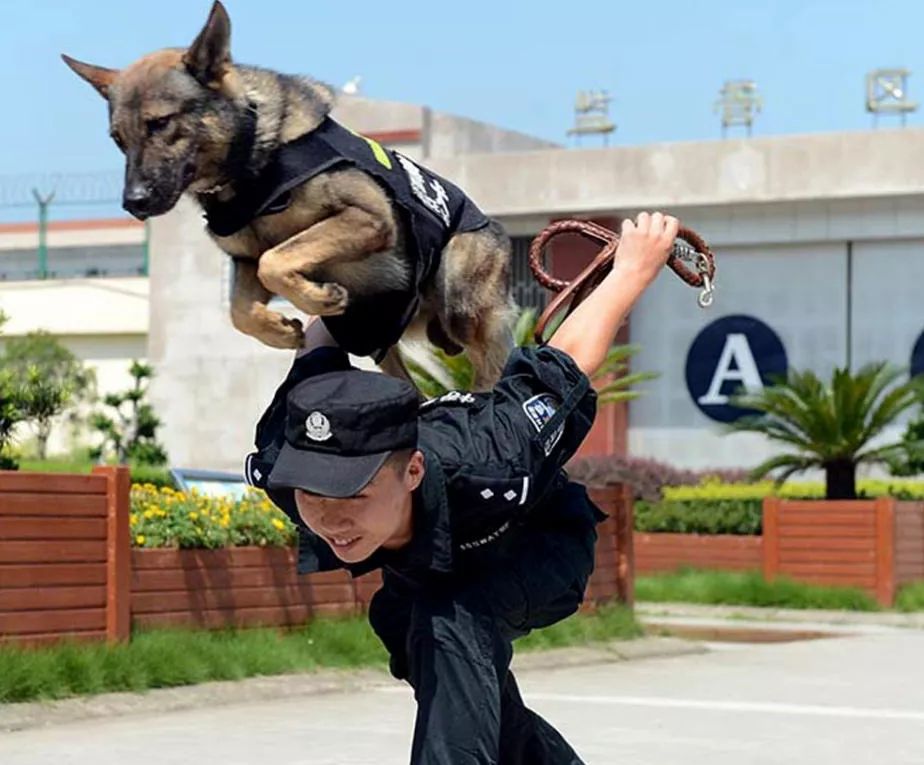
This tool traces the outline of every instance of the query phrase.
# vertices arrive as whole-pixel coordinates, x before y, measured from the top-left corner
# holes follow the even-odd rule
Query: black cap
[[[296,385],[289,393],[287,399],[286,439],[268,479],[268,488],[299,488],[319,495],[341,498],[355,495],[374,477],[392,451],[417,447],[417,419],[419,400],[416,389],[405,381],[380,373],[351,369],[314,376]]]

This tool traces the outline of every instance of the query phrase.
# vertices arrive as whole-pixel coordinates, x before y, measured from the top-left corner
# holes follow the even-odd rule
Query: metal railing
[[[147,225],[141,244],[50,247],[47,240],[51,220],[106,218],[121,216],[122,174],[119,170],[89,173],[39,173],[0,176],[0,223],[18,223],[35,221],[37,233],[35,246],[0,251],[0,280],[20,280],[106,276],[146,275],[148,271],[148,250],[149,232]]]

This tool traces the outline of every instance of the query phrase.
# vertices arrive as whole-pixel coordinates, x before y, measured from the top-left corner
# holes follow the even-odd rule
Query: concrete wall
[[[750,205],[800,200],[859,200],[878,197],[917,196],[924,187],[924,128],[684,143],[601,149],[558,149],[499,155],[476,154],[434,159],[433,169],[463,186],[494,216],[507,217],[585,213],[608,213],[614,210],[657,207],[679,208],[720,205]]]
[[[442,113],[434,112],[431,117],[428,156],[436,158],[451,157],[468,154],[482,154],[511,153],[559,148],[558,144],[536,138],[525,134],[507,130],[485,123]]]
[[[251,448],[255,423],[290,364],[293,353],[270,349],[236,331],[230,323],[225,285],[228,259],[206,236],[200,210],[190,201],[184,198],[173,212],[155,221],[152,227],[150,279],[151,285],[151,317],[147,357],[158,373],[150,388],[153,406],[164,421],[163,437],[173,466],[240,470],[245,453]]]
[[[335,118],[359,132],[370,134],[405,133],[406,137],[391,145],[414,160],[429,160],[433,158],[450,158],[473,153],[517,152],[553,148],[560,146],[545,140],[478,121],[432,110],[427,107],[399,102],[382,101],[341,95],[333,112]]]

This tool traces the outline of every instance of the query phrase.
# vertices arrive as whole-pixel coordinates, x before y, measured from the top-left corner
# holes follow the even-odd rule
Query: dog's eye
[[[152,136],[164,130],[168,125],[171,118],[167,116],[147,120],[145,124],[148,136]]]

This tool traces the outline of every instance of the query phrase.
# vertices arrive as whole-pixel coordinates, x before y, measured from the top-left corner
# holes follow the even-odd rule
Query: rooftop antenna
[[[609,119],[609,105],[612,99],[607,90],[582,90],[577,93],[574,109],[575,113],[574,125],[567,131],[567,135],[577,135],[577,142],[580,146],[580,136],[585,135],[603,135],[603,146],[608,146],[609,135],[615,131],[616,125]]]
[[[878,127],[879,116],[883,114],[900,114],[902,128],[906,126],[907,115],[917,110],[918,104],[909,100],[908,93],[908,82],[911,72],[903,68],[880,68],[868,72],[866,79],[866,108],[873,116],[873,128]]]
[[[752,80],[727,80],[720,91],[719,97],[714,106],[714,111],[721,112],[722,120],[722,137],[725,138],[729,127],[741,126],[746,127],[748,137],[752,136],[752,129],[755,113],[760,113],[763,103],[757,89],[756,83]]]

